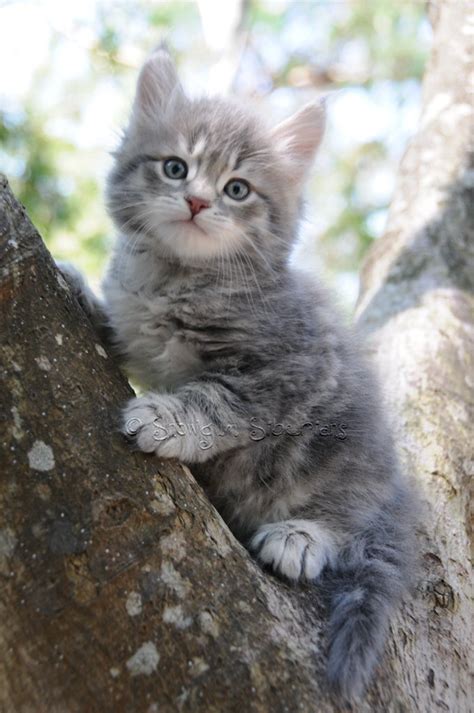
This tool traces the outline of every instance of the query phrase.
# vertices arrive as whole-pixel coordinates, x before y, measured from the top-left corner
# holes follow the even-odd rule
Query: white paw
[[[335,560],[337,548],[334,536],[321,524],[314,521],[293,519],[264,525],[259,528],[250,543],[250,548],[261,562],[272,567],[274,571],[293,581],[304,579],[311,580],[316,579],[326,565],[331,565]]]
[[[65,280],[71,291],[78,301],[83,309],[88,315],[92,315],[96,310],[98,301],[96,296],[86,282],[81,272],[71,263],[62,261],[58,261],[56,265],[61,275]]]
[[[57,261],[56,265],[58,269],[75,295],[81,294],[84,290],[86,285],[85,280],[78,268],[77,268],[71,263],[64,261]]]
[[[173,415],[168,402],[169,397],[156,395],[150,395],[132,399],[123,410],[122,417],[122,432],[143,452],[155,452],[165,458],[179,457],[179,446],[178,439],[171,426],[174,421]]]

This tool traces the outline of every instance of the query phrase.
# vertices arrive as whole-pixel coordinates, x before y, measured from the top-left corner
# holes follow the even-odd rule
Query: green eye
[[[168,159],[164,161],[163,168],[164,172],[167,177],[171,179],[180,180],[186,178],[188,172],[188,168],[186,163],[182,159],[173,157]]]
[[[238,201],[242,201],[248,196],[250,192],[250,188],[249,184],[245,181],[241,179],[232,179],[226,184],[224,188],[224,192],[231,198]]]

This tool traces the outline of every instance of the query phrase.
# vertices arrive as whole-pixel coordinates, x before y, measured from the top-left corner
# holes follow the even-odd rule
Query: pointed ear
[[[156,113],[162,113],[179,98],[184,98],[184,92],[178,78],[174,64],[168,51],[163,47],[159,47],[148,59],[139,74],[136,93],[132,113],[135,118],[143,117],[156,118]]]
[[[304,180],[311,166],[324,134],[326,119],[325,99],[321,98],[318,102],[309,104],[304,107],[295,114],[281,123],[273,129],[272,135],[276,143],[277,150],[287,163],[293,179],[298,182]]]

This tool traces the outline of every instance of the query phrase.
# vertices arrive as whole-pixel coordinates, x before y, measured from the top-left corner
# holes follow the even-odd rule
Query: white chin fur
[[[200,259],[204,260],[221,255],[229,255],[237,246],[238,239],[234,232],[223,229],[222,232],[217,233],[216,229],[209,230],[190,221],[177,221],[161,225],[158,232],[161,241],[167,249],[183,261]]]

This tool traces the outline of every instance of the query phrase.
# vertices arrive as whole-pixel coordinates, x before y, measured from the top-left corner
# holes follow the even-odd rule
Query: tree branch
[[[0,537],[1,608],[0,615],[0,709],[8,713],[65,711],[69,712],[152,711],[207,711],[310,710],[315,700],[321,700],[321,711],[333,709],[317,683],[323,679],[316,603],[313,591],[296,591],[262,573],[229,531],[185,467],[131,452],[115,429],[118,410],[132,392],[95,335],[28,218],[2,178],[0,182],[0,288],[2,336],[0,355],[3,406],[0,496],[2,511]]]
[[[424,521],[419,541],[422,565],[417,598],[404,612],[395,631],[392,649],[396,654],[397,669],[419,710],[469,711],[470,704],[469,662],[471,655],[470,564],[471,536],[469,529],[469,482],[474,470],[472,455],[472,424],[474,420],[474,254],[473,109],[466,78],[472,73],[473,47],[469,33],[469,16],[474,14],[467,1],[449,0],[438,4],[432,57],[424,82],[424,95],[420,129],[402,161],[399,183],[389,216],[387,234],[375,245],[362,271],[362,292],[359,305],[359,321],[369,337],[369,344],[386,390],[401,454],[406,470],[415,476],[425,501]]]

